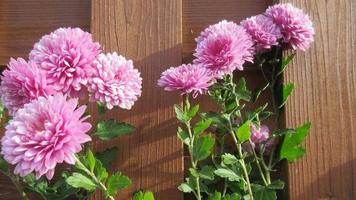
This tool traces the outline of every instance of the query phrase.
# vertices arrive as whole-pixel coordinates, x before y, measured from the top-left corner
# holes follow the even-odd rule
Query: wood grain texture
[[[28,54],[34,43],[38,41],[42,35],[46,34],[60,27],[74,26],[89,30],[90,20],[90,0],[29,0],[0,0],[0,65],[6,65],[10,57],[21,57],[28,58]]]
[[[162,71],[171,66],[175,66],[181,64],[182,32],[182,18],[181,13],[182,5],[180,0],[92,0],[92,18],[91,29],[95,39],[101,43],[105,52],[116,51],[128,58],[132,59],[135,65],[141,72],[143,79],[143,92],[142,96],[135,105],[133,110],[129,111],[118,110],[107,113],[104,118],[114,118],[132,123],[137,127],[137,131],[131,135],[108,143],[96,142],[93,146],[99,150],[111,146],[118,146],[120,154],[114,168],[122,171],[133,179],[133,184],[129,189],[122,192],[116,199],[128,200],[134,190],[142,189],[154,191],[157,200],[178,200],[183,199],[183,194],[176,189],[183,178],[183,150],[182,145],[176,137],[176,129],[177,125],[172,107],[173,103],[181,103],[178,95],[166,92],[157,86],[157,81]],[[95,107],[90,106],[95,120],[100,118],[95,112]],[[105,199],[100,196],[95,195],[94,200]]]
[[[289,198],[299,200],[331,199],[344,200],[356,199],[356,92],[356,66],[355,62],[356,50],[356,2],[352,0],[326,1],[311,0],[285,0],[281,2],[291,2],[296,6],[302,8],[311,15],[316,29],[315,41],[310,50],[305,53],[299,51],[296,58],[285,74],[285,82],[296,82],[296,87],[286,107],[286,127],[294,127],[308,121],[312,122],[312,128],[305,145],[307,149],[306,156],[294,164],[290,164],[288,168],[289,180]]]
[[[244,18],[264,12],[267,6],[271,4],[271,0],[203,0],[183,0],[183,62],[190,62],[192,58],[192,53],[195,48],[196,44],[194,40],[200,33],[203,30],[210,25],[214,24],[224,19],[228,20],[232,20],[238,23]]]

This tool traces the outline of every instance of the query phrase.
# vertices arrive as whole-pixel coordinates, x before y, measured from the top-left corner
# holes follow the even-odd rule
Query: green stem
[[[23,188],[17,177],[14,176],[10,174],[4,174],[7,175],[15,186],[19,193],[20,193],[23,200],[29,200],[29,198],[26,193],[25,193]]]
[[[92,178],[92,179],[100,188],[102,190],[106,193],[108,189],[106,187],[95,175],[95,174],[88,169],[86,167],[78,158],[76,158],[76,162],[80,169],[81,169],[88,175]],[[109,195],[107,198],[111,200],[115,200],[115,198],[114,197]]]
[[[245,178],[245,182],[246,182],[248,188],[248,192],[250,197],[250,200],[252,200],[254,199],[251,185],[248,172],[247,170],[246,163],[245,163],[242,151],[242,147],[241,143],[239,143],[235,135],[235,133],[232,127],[231,116],[228,121],[229,125],[229,131],[233,139],[237,149],[240,159],[239,161],[242,167]],[[231,74],[230,77],[230,83],[233,88],[233,91],[235,91],[235,87],[237,86],[233,83],[233,74]],[[239,105],[239,101],[236,97],[235,99],[236,105],[237,108]],[[241,114],[239,110],[237,113],[237,115],[240,119],[241,118]]]
[[[269,185],[270,184],[266,179],[263,171],[260,164],[259,159],[257,155],[253,145],[251,139],[249,139],[249,143],[252,151],[253,153],[254,159],[255,157],[256,164],[262,179],[265,186]]]
[[[192,166],[194,170],[197,170],[197,161],[194,160],[193,153],[194,140],[195,138],[192,133],[191,127],[190,120],[185,123],[190,139],[190,144],[188,148],[189,150],[190,158]],[[197,176],[196,178],[195,176],[196,186],[197,192],[195,193],[197,200],[202,200],[200,187],[200,183],[199,176]],[[189,95],[186,95],[185,98],[185,104],[184,108],[187,113],[190,109]]]

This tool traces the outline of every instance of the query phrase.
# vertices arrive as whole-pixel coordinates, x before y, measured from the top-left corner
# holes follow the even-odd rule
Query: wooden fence
[[[95,39],[103,45],[104,51],[117,51],[133,61],[142,73],[143,81],[143,95],[131,111],[110,111],[103,118],[115,118],[132,123],[137,127],[137,131],[131,135],[105,143],[97,141],[93,145],[97,151],[112,146],[118,146],[120,150],[119,156],[115,166],[133,179],[133,186],[121,193],[118,199],[129,199],[132,192],[140,188],[154,191],[158,200],[183,200],[183,195],[175,188],[184,178],[184,152],[182,144],[176,139],[176,123],[172,109],[172,105],[181,101],[178,96],[165,92],[156,86],[156,81],[162,71],[168,67],[191,61],[195,37],[208,25],[223,19],[233,20],[237,22],[246,17],[263,12],[267,6],[280,1],[263,0],[86,0],[0,0],[0,65],[6,65],[10,57],[27,57],[32,46],[42,35],[64,26],[78,26],[93,33]],[[355,134],[356,128],[356,65],[354,59],[356,55],[356,0],[282,0],[279,2],[289,2],[304,9],[312,16],[316,29],[316,41],[308,53],[300,53],[285,74],[285,82],[296,82],[297,87],[287,106],[282,125],[295,126],[305,121],[311,121],[313,125],[311,133],[306,143],[307,155],[296,163],[285,167],[289,189],[286,198],[306,200],[325,199],[356,199],[356,138]],[[0,176],[0,200],[20,199],[6,178]],[[241,74],[249,79],[249,87],[255,87],[262,82],[259,72],[252,68]],[[93,122],[99,119],[95,106],[91,105],[90,110]],[[210,109],[212,105],[207,99],[202,98],[203,109]],[[103,198],[98,193],[93,199],[98,200]]]

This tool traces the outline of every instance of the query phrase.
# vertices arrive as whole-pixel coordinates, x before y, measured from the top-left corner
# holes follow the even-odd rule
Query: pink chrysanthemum
[[[261,127],[256,127],[255,125],[251,123],[250,127],[251,137],[252,144],[253,144],[255,148],[255,146],[259,146],[262,142],[264,142],[268,139],[270,135],[268,126],[264,125],[259,126]]]
[[[1,80],[0,91],[1,99],[4,105],[9,111],[11,115],[15,113],[18,109],[22,108],[24,104],[28,103],[32,100],[36,99],[41,96],[45,96],[46,97],[54,92],[52,87],[48,86],[46,81],[45,74],[38,69],[37,65],[32,62],[27,63],[24,59],[18,58],[17,60],[11,59],[6,70],[2,74]]]
[[[76,161],[75,154],[83,148],[80,145],[91,140],[87,133],[92,126],[88,123],[84,121],[87,117],[81,118],[86,108],[82,106],[76,109],[78,101],[78,99],[71,99],[67,101],[65,96],[61,94],[56,94],[55,96],[41,97],[25,105],[22,109],[18,110],[13,118],[6,127],[5,134],[1,141],[2,145],[1,154],[4,155],[4,159],[11,164],[16,165],[14,173],[23,177],[34,171],[37,179],[44,175],[49,179],[53,177],[56,165],[65,162],[73,165]]]
[[[138,70],[134,68],[132,60],[127,60],[122,56],[120,56],[115,52],[111,54],[100,54],[97,59],[93,64],[95,71],[93,77],[89,81],[88,86],[88,90],[91,94],[90,101],[98,101],[104,104],[106,104],[107,108],[112,109],[115,105],[125,109],[131,109],[135,102],[141,94],[142,83],[142,79]]]
[[[178,67],[172,67],[168,69],[161,74],[161,78],[158,81],[158,85],[162,87],[167,91],[174,91],[176,90],[181,92],[181,95],[186,94],[192,93],[194,98],[199,94],[204,94],[212,83],[213,82],[208,70],[200,65],[188,64],[184,64]]]
[[[309,48],[310,44],[314,41],[314,31],[313,24],[308,15],[304,13],[301,9],[295,7],[291,4],[279,4],[269,7],[266,11],[265,15],[273,19],[274,23],[278,25],[280,29],[283,36],[283,42],[293,49],[300,49],[304,51]]]
[[[196,40],[198,43],[194,55],[197,58],[193,61],[195,65],[196,64],[200,64],[208,69],[212,75],[216,78],[220,78],[225,75],[232,73],[236,68],[243,71],[243,64],[247,61],[253,62],[253,56],[254,52],[253,43],[251,36],[246,32],[244,28],[238,25],[233,22],[229,22],[224,20],[214,25],[210,26],[202,32],[200,36]]]
[[[88,77],[90,77],[92,72],[91,64],[100,52],[100,44],[93,42],[91,34],[83,31],[79,28],[60,28],[50,34],[43,36],[39,42],[35,44],[33,49],[30,53],[29,58],[40,66],[40,68],[46,72],[48,83],[53,85],[57,92],[61,92],[65,94],[68,94],[72,97],[81,97],[85,94],[81,86],[87,84]]]
[[[258,15],[246,19],[241,22],[241,24],[252,37],[255,43],[255,49],[260,52],[270,48],[274,45],[278,45],[278,41],[282,36],[282,35],[278,26],[274,23],[272,19],[263,15]]]

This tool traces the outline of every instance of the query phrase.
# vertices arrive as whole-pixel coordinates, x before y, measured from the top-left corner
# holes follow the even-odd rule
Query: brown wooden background
[[[103,45],[104,51],[117,51],[133,61],[143,74],[143,94],[132,111],[112,111],[106,114],[104,118],[114,117],[135,124],[138,128],[135,134],[106,143],[97,142],[92,145],[98,150],[117,145],[121,151],[114,168],[121,170],[134,179],[134,186],[119,195],[116,199],[129,199],[132,192],[141,188],[155,191],[158,200],[181,200],[184,196],[175,188],[183,178],[184,169],[183,148],[175,136],[176,122],[171,108],[174,103],[179,103],[180,99],[176,95],[165,92],[156,86],[156,81],[162,71],[168,67],[191,61],[194,47],[194,38],[208,25],[223,19],[239,21],[244,18],[262,12],[267,6],[273,4],[272,0],[91,0],[0,0],[0,65],[6,65],[10,57],[27,57],[29,51],[34,43],[44,34],[48,33],[61,26],[78,26],[93,33],[95,39]],[[312,16],[316,29],[316,42],[307,53],[299,53],[296,59],[285,74],[285,82],[295,81],[297,86],[286,108],[285,124],[292,127],[309,120],[313,123],[312,130],[306,144],[307,156],[297,162],[288,166],[288,186],[289,192],[285,198],[306,200],[325,199],[356,199],[356,135],[356,94],[355,48],[356,42],[356,0],[281,0],[281,2],[290,2],[304,9]],[[0,176],[0,200],[19,199],[9,180]],[[241,75],[248,77],[250,87],[256,87],[262,80],[259,73],[252,68]],[[210,109],[212,105],[206,98],[198,99],[205,109]],[[89,107],[95,121],[99,119],[94,105]],[[103,199],[98,193],[93,199]]]

